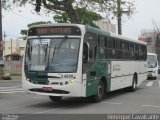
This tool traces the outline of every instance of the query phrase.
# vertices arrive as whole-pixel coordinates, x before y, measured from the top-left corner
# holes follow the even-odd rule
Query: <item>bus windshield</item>
[[[27,43],[26,49],[25,62],[25,70],[32,71],[38,71],[51,72],[55,73],[59,72],[63,73],[64,72],[76,72],[78,60],[79,47],[80,43],[80,38],[72,38],[64,37],[62,38],[50,38],[44,39],[46,38],[36,39],[29,39]]]
[[[154,55],[149,55],[147,56],[148,68],[155,68],[157,65],[157,57]]]

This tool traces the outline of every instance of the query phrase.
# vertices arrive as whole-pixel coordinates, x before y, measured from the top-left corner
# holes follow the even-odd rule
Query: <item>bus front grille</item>
[[[32,92],[37,92],[44,93],[48,93],[61,94],[69,94],[70,92],[62,90],[54,89],[51,91],[43,91],[43,89],[38,88],[34,88],[32,89],[28,89]]]

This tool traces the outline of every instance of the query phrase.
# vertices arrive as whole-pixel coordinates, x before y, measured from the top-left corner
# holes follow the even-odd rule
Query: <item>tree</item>
[[[79,17],[80,23],[89,25],[94,27],[98,27],[97,28],[99,27],[95,25],[94,21],[97,21],[103,18],[102,17],[101,15],[94,12],[91,12],[87,10],[84,10],[84,8],[78,8],[77,7],[76,12]],[[56,22],[60,23],[64,23],[71,22],[69,17],[68,16],[66,12],[61,13],[63,14],[58,14],[53,17],[55,21]]]
[[[118,34],[122,34],[121,24],[123,23],[121,23],[123,15],[127,15],[129,17],[132,15],[135,8],[134,7],[133,8],[134,4],[133,5],[134,1],[130,2],[122,0],[116,0],[116,4],[117,4],[116,8],[114,9],[113,10],[114,15],[117,17],[118,30]]]
[[[82,19],[86,12],[96,13],[97,12],[104,12],[109,16],[118,17],[119,12],[117,10],[117,4],[118,0],[7,0],[10,2],[5,2],[3,6],[12,6],[12,4],[19,6],[30,4],[34,5],[37,12],[44,10],[50,13],[52,12],[56,15],[55,17],[62,20],[62,17],[64,21],[69,21],[72,23],[84,23],[85,25],[84,19]],[[123,13],[127,15],[127,16],[131,16],[133,14],[134,8],[134,4],[133,0],[121,1],[120,3],[121,5],[121,9],[118,10],[122,10],[123,6],[127,8],[129,8],[127,13]],[[78,9],[82,10],[84,11],[80,14],[77,12],[79,12]],[[122,14],[122,11],[121,13],[119,14]],[[2,0],[4,1],[6,0]],[[129,1],[131,2],[128,2]],[[121,16],[122,18],[122,15]]]

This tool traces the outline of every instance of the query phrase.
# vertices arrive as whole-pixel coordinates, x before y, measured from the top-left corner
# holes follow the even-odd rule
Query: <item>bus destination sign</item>
[[[55,35],[81,35],[81,32],[79,28],[71,26],[54,26],[50,27],[34,27],[30,29],[29,28],[28,35],[29,36],[40,36]]]

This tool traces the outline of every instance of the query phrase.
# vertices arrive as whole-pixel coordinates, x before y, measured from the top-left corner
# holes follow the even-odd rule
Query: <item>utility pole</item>
[[[5,41],[6,35],[4,30],[3,40],[4,42],[4,48],[5,48],[7,47],[6,46]],[[4,50],[4,55],[5,57],[6,53],[5,49]]]
[[[122,19],[122,15],[125,13],[130,13],[130,10],[124,11],[122,7],[121,6],[122,1],[121,0],[117,0],[117,12],[116,10],[117,16],[118,30],[118,34],[121,35],[122,33],[122,27],[121,29],[122,23],[121,24]]]
[[[12,37],[11,40],[11,60],[13,59],[12,56],[13,58],[12,53]]]
[[[121,5],[121,0],[117,0],[117,13],[118,27],[118,34],[122,35],[120,34],[122,34],[121,23],[122,14]]]
[[[0,1],[0,46],[1,48],[3,46],[2,41],[3,43],[2,34],[2,11],[1,0]],[[0,50],[0,60],[3,60],[3,50]]]

